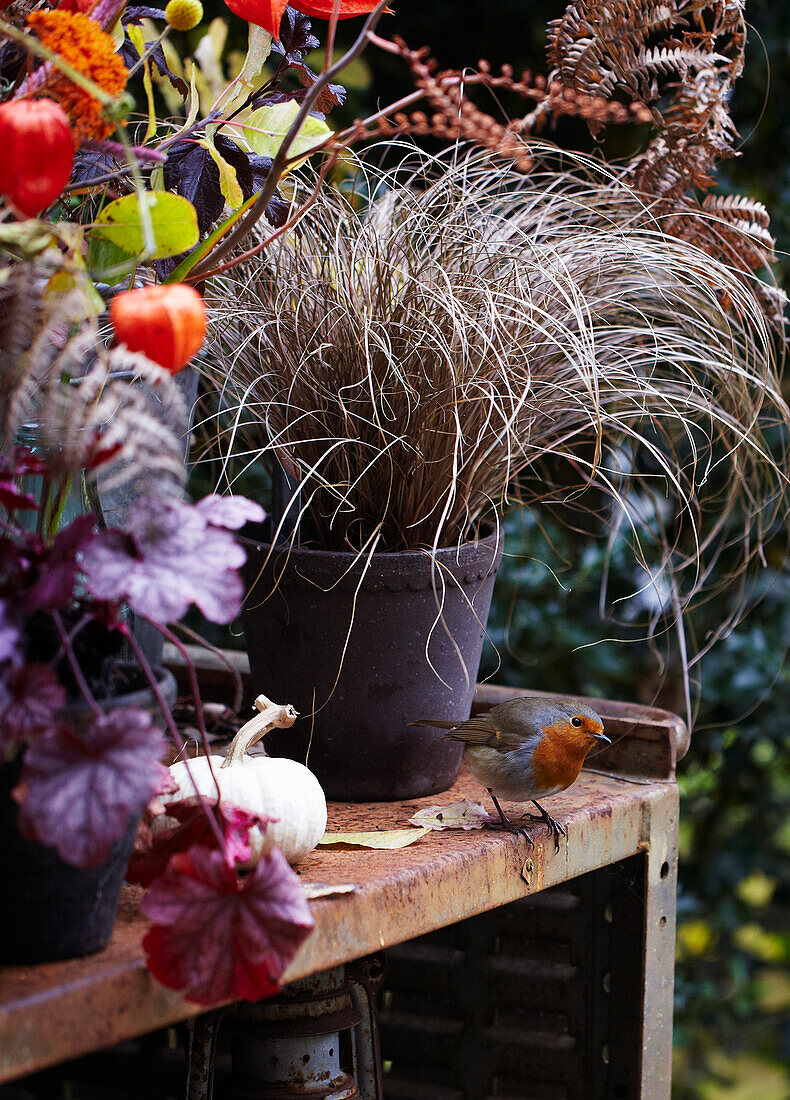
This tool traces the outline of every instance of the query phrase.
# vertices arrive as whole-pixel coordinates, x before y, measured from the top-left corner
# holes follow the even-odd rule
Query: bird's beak
[[[602,732],[593,735],[596,739],[607,744],[612,744],[611,739]]]

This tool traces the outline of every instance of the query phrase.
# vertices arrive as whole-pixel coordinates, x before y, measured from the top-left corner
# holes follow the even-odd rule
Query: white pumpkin
[[[254,864],[275,846],[279,847],[289,863],[293,865],[315,848],[326,830],[327,810],[325,795],[315,775],[304,765],[289,759],[246,755],[246,749],[272,728],[291,726],[298,716],[292,707],[279,707],[260,695],[255,701],[259,714],[239,730],[225,757],[201,757],[172,765],[170,771],[180,790],[162,797],[162,801],[171,802],[195,796],[192,776],[200,794],[212,801],[216,799],[218,784],[221,799],[253,813],[278,819],[262,832],[256,827],[249,832]]]

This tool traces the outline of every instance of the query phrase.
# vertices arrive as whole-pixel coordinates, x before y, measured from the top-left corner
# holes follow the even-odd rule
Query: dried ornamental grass
[[[545,168],[526,177],[484,158],[436,162],[415,154],[393,173],[360,166],[362,190],[378,197],[360,213],[338,192],[325,189],[294,231],[215,288],[211,304],[222,353],[207,369],[226,403],[217,439],[225,455],[243,466],[261,457],[277,458],[301,484],[291,508],[303,511],[303,529],[320,547],[361,552],[440,547],[462,540],[509,499],[557,504],[595,511],[608,523],[631,523],[636,555],[648,562],[647,543],[659,546],[659,563],[680,608],[712,582],[723,550],[734,545],[737,560],[725,584],[759,556],[763,539],[785,505],[786,452],[773,459],[763,436],[769,424],[786,434],[790,418],[778,386],[775,338],[749,276],[735,271],[685,240],[667,235],[638,197],[599,168],[572,173]]]

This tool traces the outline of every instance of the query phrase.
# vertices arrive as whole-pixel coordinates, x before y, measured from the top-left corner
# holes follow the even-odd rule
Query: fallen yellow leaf
[[[393,849],[402,848],[422,838],[431,830],[424,828],[379,831],[338,833],[326,833],[319,842],[319,846],[330,847],[340,846],[347,847],[360,847],[378,849]]]

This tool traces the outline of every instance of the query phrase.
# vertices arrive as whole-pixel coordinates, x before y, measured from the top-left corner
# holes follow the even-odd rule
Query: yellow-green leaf
[[[377,849],[395,849],[402,848],[415,842],[431,831],[425,828],[414,828],[385,831],[349,832],[326,833],[319,842],[320,847],[359,847]]]
[[[101,211],[94,224],[93,233],[110,242],[127,254],[137,255],[143,252],[144,241],[139,201],[145,201],[151,218],[156,248],[148,258],[161,258],[179,254],[193,247],[199,239],[199,234],[196,211],[191,203],[181,196],[167,192],[146,192],[141,200],[135,193],[125,196],[110,203]]]
[[[284,103],[264,107],[246,114],[244,125],[244,135],[252,151],[258,154],[274,158],[300,109],[300,105],[292,100]],[[289,150],[289,157],[297,157],[308,154],[310,150],[322,144],[332,133],[331,129],[321,120],[309,116],[302,125]]]
[[[244,197],[238,179],[236,169],[219,152],[215,147],[213,141],[213,133],[209,133],[200,143],[208,150],[219,171],[221,192],[231,210],[236,210],[244,203]]]
[[[143,67],[143,80],[148,109],[148,124],[142,143],[144,144],[156,134],[157,128],[157,122],[151,74],[150,62],[146,61]],[[128,28],[129,37],[140,57],[144,57],[146,46],[142,28],[131,23]]]
[[[137,259],[121,249],[108,240],[97,237],[89,236],[87,242],[86,264],[94,278],[111,286],[115,286],[132,272],[137,264]]]
[[[102,313],[106,307],[102,298],[85,272],[73,272],[62,269],[52,275],[45,287],[45,298],[52,303],[58,298],[66,304],[68,320],[74,324],[79,324]]]
[[[271,51],[272,35],[262,27],[250,22],[248,34],[248,49],[241,69],[236,79],[218,105],[224,117],[227,117],[234,107],[239,105],[256,89],[263,70],[263,66]]]

